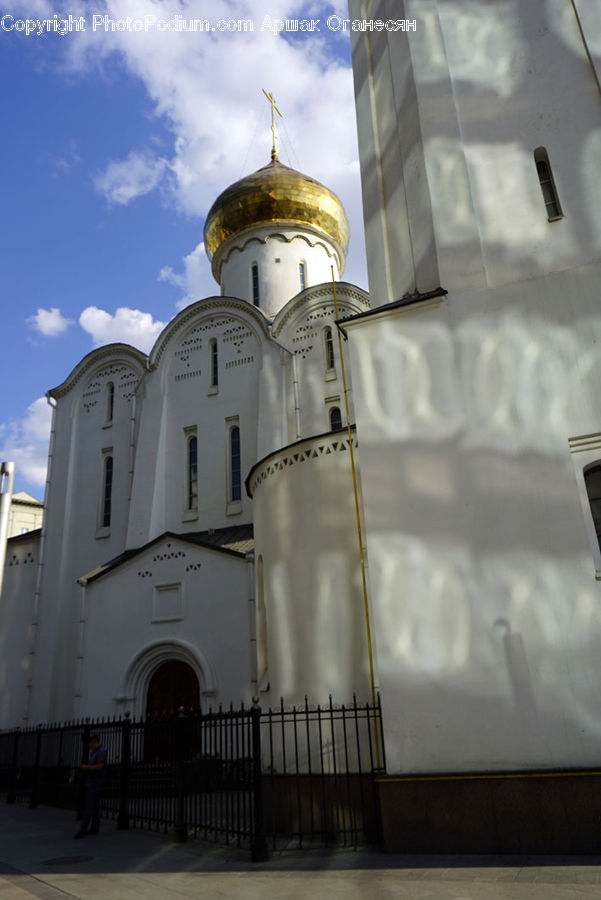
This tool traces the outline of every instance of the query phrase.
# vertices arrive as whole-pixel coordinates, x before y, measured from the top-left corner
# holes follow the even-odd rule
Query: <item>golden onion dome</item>
[[[207,216],[204,231],[204,241],[207,254],[211,260],[225,240],[249,227],[271,223],[307,226],[334,242],[345,254],[349,236],[349,223],[341,201],[334,193],[314,179],[280,163],[276,157],[269,164],[229,186],[214,202]]]

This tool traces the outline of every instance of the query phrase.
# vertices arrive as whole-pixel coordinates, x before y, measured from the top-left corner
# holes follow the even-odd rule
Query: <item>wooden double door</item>
[[[151,677],[147,695],[146,718],[151,718],[177,715],[181,706],[187,712],[192,710],[196,711],[200,709],[200,691],[198,679],[191,666],[181,661],[168,661],[160,666]]]

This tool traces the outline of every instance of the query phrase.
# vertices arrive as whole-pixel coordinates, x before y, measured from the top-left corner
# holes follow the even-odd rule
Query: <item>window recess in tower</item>
[[[325,377],[326,381],[334,380],[337,376],[335,365],[335,359],[333,335],[331,326],[326,326],[323,331],[323,335],[325,356]]]
[[[544,147],[539,147],[534,152],[534,158],[540,185],[546,209],[548,221],[552,222],[563,218],[563,214],[559,200],[547,152]]]
[[[108,537],[110,533],[112,510],[113,476],[114,471],[113,454],[112,448],[106,448],[102,453],[102,474],[101,478],[99,512],[96,537],[101,538]]]
[[[342,418],[340,408],[336,406],[330,408],[329,412],[330,428],[331,431],[336,431],[342,428]]]
[[[218,342],[216,338],[212,338],[209,342],[209,385],[207,393],[210,394],[214,394],[218,393],[219,383],[219,357]]]
[[[109,382],[106,387],[106,416],[104,426],[106,427],[112,425],[114,410],[115,387],[113,382]]]
[[[299,270],[300,290],[304,291],[307,285],[306,276],[306,263],[302,260],[299,264]]]
[[[598,543],[601,549],[601,461],[598,460],[584,467],[583,473],[584,480],[593,523]]]
[[[226,418],[226,451],[227,455],[226,466],[227,481],[226,488],[226,515],[232,515],[242,512],[242,481],[241,476],[242,472],[241,459],[241,435],[238,416]]]
[[[184,470],[185,474],[184,487],[184,509],[182,521],[189,521],[198,519],[198,447],[197,426],[189,426],[184,429],[184,445],[185,461]]]
[[[253,263],[251,269],[252,295],[253,304],[258,307],[260,303],[259,284],[259,269],[257,263]]]

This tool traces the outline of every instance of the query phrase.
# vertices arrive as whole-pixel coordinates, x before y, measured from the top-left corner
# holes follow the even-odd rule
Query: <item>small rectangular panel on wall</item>
[[[181,583],[161,585],[155,586],[153,596],[152,621],[154,623],[169,622],[183,620],[184,616],[183,605],[183,596]]]

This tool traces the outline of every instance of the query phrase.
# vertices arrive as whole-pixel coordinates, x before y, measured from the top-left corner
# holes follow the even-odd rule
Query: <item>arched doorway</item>
[[[158,716],[174,716],[181,706],[187,711],[200,709],[200,689],[198,679],[191,666],[181,660],[170,660],[159,666],[151,677],[147,690],[146,717],[150,718]]]
[[[198,678],[191,666],[181,660],[169,660],[158,667],[151,677],[148,685],[146,705],[146,718],[144,748],[144,757],[146,761],[158,764],[166,762],[172,762],[175,756],[174,738],[175,734],[171,720],[182,706],[186,712],[200,710],[200,691]],[[190,755],[194,745],[193,728],[193,719],[184,723],[184,754]]]

